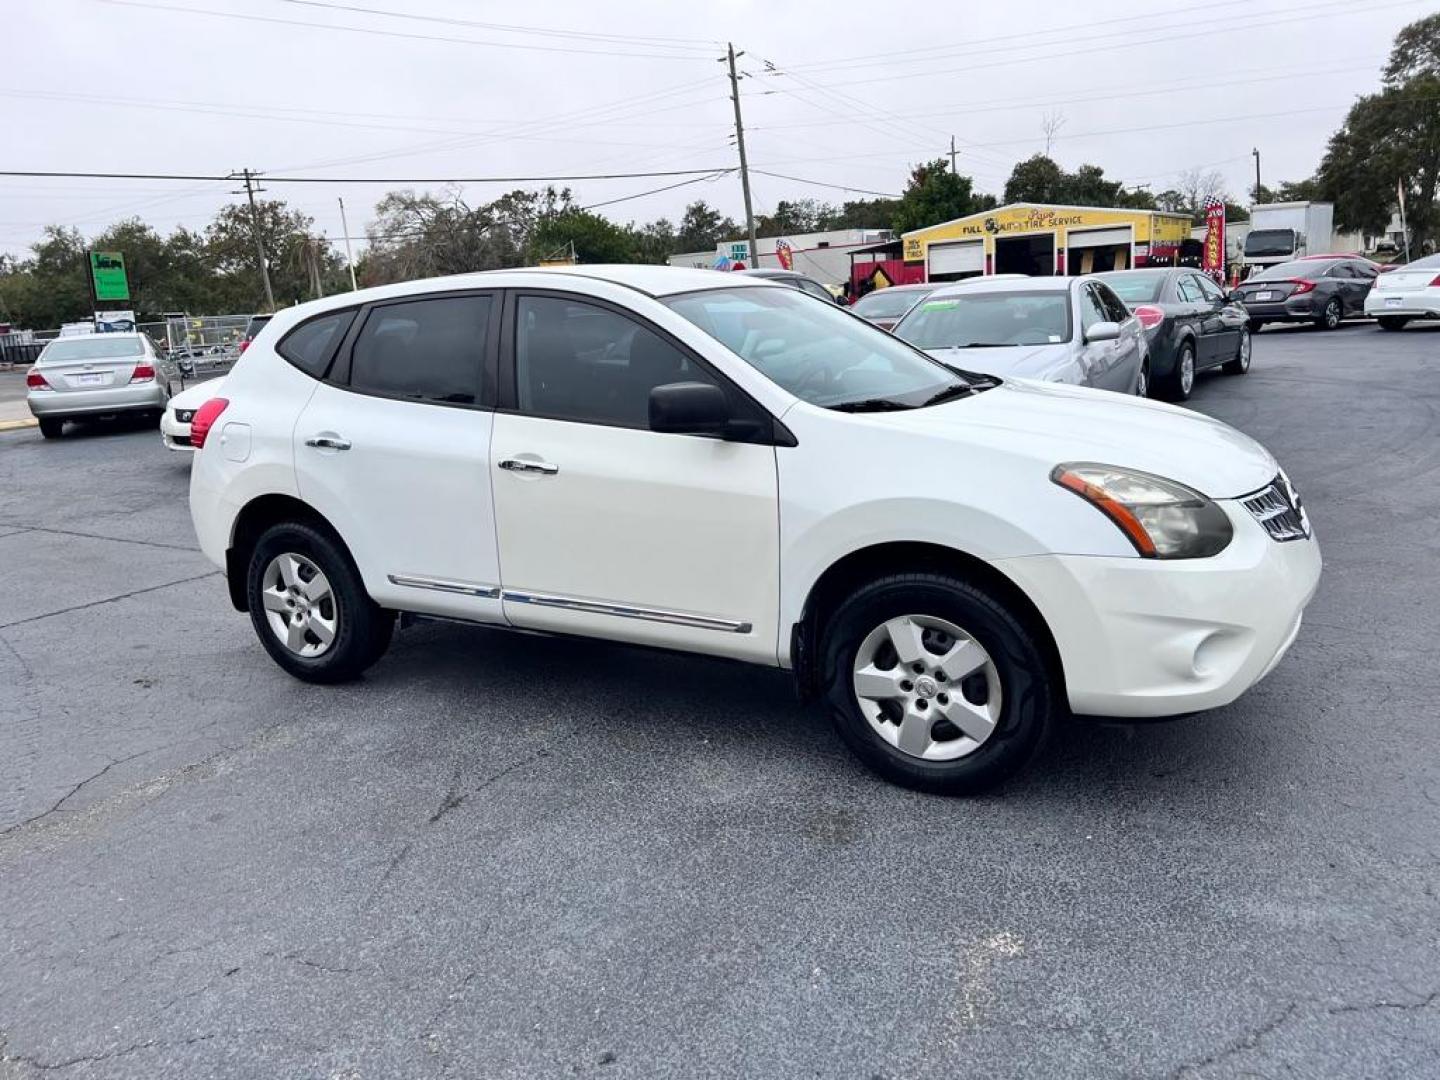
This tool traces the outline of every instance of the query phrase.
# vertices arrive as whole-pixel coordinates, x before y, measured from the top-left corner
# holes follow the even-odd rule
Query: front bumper
[[[163,409],[167,401],[166,391],[161,383],[153,381],[134,385],[82,391],[32,390],[27,393],[27,403],[34,417],[52,418],[107,415],[124,412]]]
[[[160,429],[163,443],[167,449],[174,451],[194,451],[190,441],[190,422],[180,422],[173,409],[167,408],[161,418]]]
[[[1418,289],[1418,290],[1371,292],[1365,299],[1365,314],[1370,317],[1394,316],[1412,318],[1440,318],[1440,289]]]
[[[1001,560],[995,564],[1034,600],[1053,633],[1061,658],[1071,709],[1077,714],[1137,718],[1177,715],[1227,705],[1271,671],[1296,637],[1303,611],[1317,588],[1321,567],[1319,547],[1313,538],[1280,543],[1273,540],[1237,501],[1222,501],[1236,534],[1226,551],[1209,559],[1164,561],[1138,558],[1050,555]]]

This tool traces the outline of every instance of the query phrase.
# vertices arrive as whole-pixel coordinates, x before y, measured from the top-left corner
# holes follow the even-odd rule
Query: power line
[[[484,183],[568,182],[573,181],[671,177],[722,173],[733,170],[732,166],[695,169],[609,173],[554,175],[420,178],[320,177],[300,177],[263,174],[266,183],[382,184],[397,185],[430,185]],[[183,181],[233,180],[239,177],[240,173],[224,174],[127,173],[38,170],[0,170],[0,177],[30,177],[84,179],[121,179]]]
[[[566,48],[561,46],[530,45],[514,42],[499,42],[343,25],[224,11],[194,9],[153,2],[149,0],[97,0],[101,3],[127,7],[242,20],[247,21],[361,34],[383,37],[516,50],[634,58],[693,61],[705,58],[693,53],[633,52]]]
[[[818,181],[775,172],[766,169],[752,168],[752,172],[775,178],[784,179],[813,186],[892,199],[903,198],[899,194],[877,191],[851,186]]]
[[[696,177],[661,187],[617,198],[607,200],[583,206],[579,209],[587,212],[598,208],[611,205],[665,192],[697,183],[716,180],[722,175],[737,171],[733,167],[722,170],[710,175]]]

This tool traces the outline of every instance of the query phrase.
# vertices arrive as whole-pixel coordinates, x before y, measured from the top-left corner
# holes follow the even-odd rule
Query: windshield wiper
[[[833,410],[852,413],[867,412],[898,411],[910,409],[914,407],[888,398],[872,398],[839,403],[828,407]]]
[[[925,401],[922,407],[926,407],[962,396],[968,396],[976,391],[974,384],[968,381],[964,381],[955,384],[940,391]]]

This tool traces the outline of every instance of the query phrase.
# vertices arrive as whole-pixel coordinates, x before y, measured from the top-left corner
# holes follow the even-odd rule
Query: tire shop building
[[[902,258],[910,280],[951,281],[984,274],[1073,275],[1172,263],[1180,256],[1182,245],[1190,239],[1192,224],[1190,215],[1151,210],[1015,203],[903,234]]]

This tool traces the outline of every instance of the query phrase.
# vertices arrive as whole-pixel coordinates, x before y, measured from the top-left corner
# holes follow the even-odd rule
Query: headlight
[[[1052,469],[1051,480],[1083,498],[1113,520],[1143,557],[1166,559],[1198,558],[1216,555],[1232,540],[1233,530],[1225,511],[1202,494],[1176,482],[1139,471],[1092,463],[1064,463]]]

